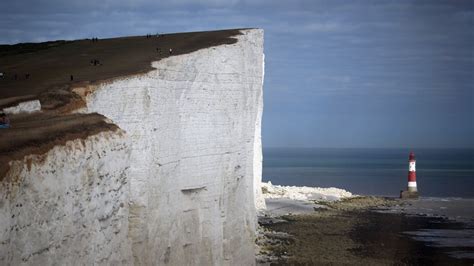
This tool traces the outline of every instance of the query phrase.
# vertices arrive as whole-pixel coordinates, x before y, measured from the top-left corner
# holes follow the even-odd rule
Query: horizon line
[[[312,147],[290,146],[274,146],[266,147],[262,144],[262,149],[404,149],[408,150],[413,149],[411,150],[418,149],[474,149],[474,147]]]

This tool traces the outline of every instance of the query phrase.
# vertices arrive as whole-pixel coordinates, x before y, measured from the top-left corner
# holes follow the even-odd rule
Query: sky
[[[390,1],[376,0],[372,1],[306,0],[285,1],[271,0],[183,0],[167,1],[145,0],[83,0],[79,1],[47,0],[0,1],[0,43],[36,42],[61,39],[77,39],[97,36],[101,38],[152,33],[165,33],[249,27],[265,29],[265,60],[264,109],[262,135],[264,147],[390,148],[474,148],[474,1],[408,1],[404,0]]]

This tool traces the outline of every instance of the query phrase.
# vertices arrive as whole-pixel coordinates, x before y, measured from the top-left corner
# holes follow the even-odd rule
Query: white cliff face
[[[31,101],[27,101],[19,103],[18,105],[2,109],[4,113],[11,114],[30,113],[37,112],[41,110],[41,105],[39,100],[33,100]]]
[[[257,117],[255,126],[254,151],[254,164],[253,162],[254,170],[254,184],[255,206],[257,210],[262,210],[266,208],[265,200],[262,191],[261,186],[262,182],[263,158],[262,150],[261,131],[261,126],[263,111],[263,92],[260,95],[258,111],[257,112]],[[262,87],[263,89],[264,69],[264,60],[262,63]]]
[[[114,132],[103,132],[83,140],[68,141],[65,145],[56,146],[43,155],[30,155],[21,160],[10,162],[10,169],[5,178],[1,183],[0,214],[0,265],[72,265],[76,264],[93,265],[131,264],[131,246],[128,240],[129,190],[127,171],[130,152],[127,139],[121,130]]]
[[[130,171],[130,235],[135,264],[204,265],[251,265],[255,263],[254,252],[256,217],[256,198],[261,198],[259,185],[261,178],[261,147],[260,128],[263,104],[262,97],[263,71],[263,30],[244,30],[237,43],[204,49],[188,54],[170,57],[153,63],[155,70],[143,75],[127,78],[100,85],[86,100],[88,112],[97,112],[106,116],[126,132],[131,142]]]
[[[265,206],[260,187],[262,164],[261,137],[263,66],[263,30],[244,30],[235,44],[218,46],[164,59],[153,63],[154,70],[146,74],[120,79],[99,85],[86,99],[87,107],[83,112],[97,112],[106,116],[123,130],[103,132],[83,140],[79,139],[60,144],[41,155],[29,155],[20,160],[10,161],[10,168],[0,185],[0,265],[121,265],[251,265],[255,263],[254,252],[256,209]],[[9,113],[31,112],[41,110],[40,102],[28,102],[5,111]]]

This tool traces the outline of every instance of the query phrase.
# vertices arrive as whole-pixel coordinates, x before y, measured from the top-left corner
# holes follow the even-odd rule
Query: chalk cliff
[[[184,265],[191,262],[205,265],[231,263],[253,264],[253,246],[255,225],[254,180],[261,180],[261,174],[253,170],[261,167],[260,124],[262,109],[263,55],[263,32],[259,30],[248,30],[239,36],[236,44],[219,46],[201,50],[188,54],[171,57],[153,63],[154,70],[144,75],[127,78],[101,85],[87,96],[87,111],[103,114],[127,132],[132,142],[132,151],[130,160],[131,198],[130,234],[135,261],[144,264],[156,262]]]
[[[2,181],[0,188],[2,197],[0,203],[0,265],[70,265],[76,262],[89,265],[98,264],[127,264],[131,262],[131,250],[128,238],[129,194],[129,184],[127,172],[130,152],[128,141],[123,132],[119,130],[115,132],[108,131],[80,140],[69,141],[65,144],[56,146],[43,155],[29,155],[20,160],[11,161],[10,169]]]
[[[9,169],[2,181],[0,209],[0,264],[45,264],[78,261],[85,264],[187,265],[251,265],[255,263],[254,254],[256,211],[264,202],[260,192],[262,159],[260,131],[263,105],[262,90],[264,70],[263,43],[263,31],[256,29],[242,30],[235,43],[215,46],[151,62],[153,69],[143,74],[125,76],[98,83],[76,87],[74,91],[81,95],[85,103],[80,113],[100,113],[121,129],[100,132],[85,139],[71,140],[41,155],[29,156],[9,162]]]

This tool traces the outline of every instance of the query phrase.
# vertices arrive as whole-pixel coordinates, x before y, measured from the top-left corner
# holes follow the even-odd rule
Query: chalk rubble
[[[309,200],[326,201],[333,201],[354,196],[351,192],[341,189],[332,187],[328,188],[312,187],[308,187],[304,186],[300,187],[296,186],[286,186],[274,185],[270,182],[262,182],[261,185],[263,193],[264,198],[271,199],[275,199],[284,198],[294,200],[300,200],[305,201]]]

